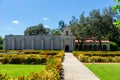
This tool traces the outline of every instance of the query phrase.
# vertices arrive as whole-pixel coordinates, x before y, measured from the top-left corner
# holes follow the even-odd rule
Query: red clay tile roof
[[[98,40],[86,40],[83,42],[89,42],[87,43],[92,42],[100,42]],[[107,43],[111,41],[107,40],[103,40],[101,42],[104,42]],[[75,42],[78,42],[78,40],[75,40]],[[82,41],[80,40],[79,40],[80,42]]]

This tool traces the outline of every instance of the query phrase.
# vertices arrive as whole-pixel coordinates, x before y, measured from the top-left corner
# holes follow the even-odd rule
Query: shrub
[[[47,60],[47,58],[43,57],[40,59],[40,63],[42,64],[46,64]]]
[[[0,50],[2,50],[3,49],[3,45],[1,43],[0,45]]]
[[[114,52],[110,52],[96,51],[88,51],[90,52],[82,51],[77,51],[79,52],[76,51],[72,54],[75,55],[78,59],[79,60],[82,62],[120,62],[120,52],[116,51]]]
[[[26,58],[26,62],[25,60],[26,64],[38,64],[40,59],[33,57],[30,57]]]
[[[11,63],[12,64],[20,64],[24,63],[24,57],[15,57],[11,58],[10,64]]]
[[[8,76],[4,74],[0,74],[0,80],[8,80],[6,76]]]
[[[113,51],[117,51],[118,47],[118,45],[114,42],[110,42],[110,50]]]
[[[6,64],[10,62],[10,59],[8,58],[5,58],[1,59],[1,62],[4,64]]]

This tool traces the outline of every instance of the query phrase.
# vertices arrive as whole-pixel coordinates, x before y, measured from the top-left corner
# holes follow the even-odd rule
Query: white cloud
[[[13,20],[12,23],[15,24],[19,24],[19,21],[17,20]]]
[[[9,27],[6,29],[11,30],[12,30],[12,27]]]
[[[46,21],[49,20],[45,17],[41,18]]]
[[[44,26],[45,28],[49,28],[51,26],[45,25]]]

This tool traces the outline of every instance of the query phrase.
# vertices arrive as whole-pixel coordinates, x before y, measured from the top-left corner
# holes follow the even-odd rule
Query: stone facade
[[[34,36],[36,35],[32,36],[16,35],[6,35],[3,44],[4,42],[4,48],[2,49],[8,50],[12,50],[10,49],[15,50],[19,50],[28,49],[43,50],[60,50],[71,51],[75,48],[73,48],[74,44],[74,38],[69,28],[66,27],[61,35],[62,36],[38,36],[40,35]]]
[[[34,36],[36,35],[31,36],[17,35],[6,35],[3,43],[3,49],[6,50],[27,50],[31,49],[36,50],[59,50],[72,51],[78,49],[78,45],[79,46],[77,42],[76,43],[75,38],[72,34],[69,28],[70,27],[66,27],[61,35],[62,36],[39,36],[41,35]],[[95,42],[88,40],[86,40],[83,45],[84,50],[99,50],[98,47],[99,49],[99,45],[98,41],[93,41]],[[110,50],[110,48],[109,41],[105,42],[107,41],[102,41],[102,45],[105,50]]]

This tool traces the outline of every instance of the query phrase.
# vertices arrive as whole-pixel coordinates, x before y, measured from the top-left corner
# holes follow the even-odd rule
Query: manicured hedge
[[[109,52],[95,51],[87,51],[89,52],[85,51],[74,51],[73,54],[75,56],[82,62],[120,62],[120,52],[119,51],[113,52]]]

